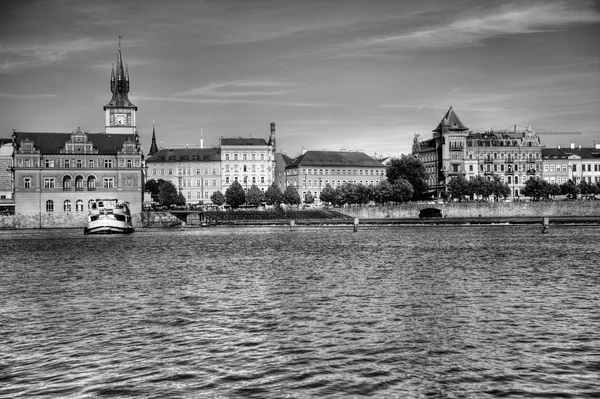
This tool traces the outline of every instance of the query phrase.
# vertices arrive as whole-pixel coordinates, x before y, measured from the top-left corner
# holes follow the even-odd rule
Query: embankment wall
[[[439,204],[415,203],[409,203],[391,206],[334,208],[335,210],[346,215],[366,219],[397,218],[418,218],[421,210],[427,208],[441,209],[443,217],[544,217],[587,216],[600,216],[600,201],[545,201],[543,202],[520,202],[506,203],[502,202],[460,203],[443,203]]]

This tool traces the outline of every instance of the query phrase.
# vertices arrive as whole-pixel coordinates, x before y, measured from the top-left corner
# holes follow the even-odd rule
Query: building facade
[[[596,183],[600,182],[600,144],[597,144],[593,147],[581,147],[571,143],[570,147],[564,148],[559,147],[555,148],[542,148],[543,169],[542,175],[544,180],[550,183],[563,184],[570,180],[579,185],[583,181],[590,183]]]
[[[221,162],[221,184],[224,191],[236,180],[247,191],[252,185],[256,185],[260,189],[265,192],[274,180],[274,173],[276,165],[275,160],[275,123],[271,123],[271,130],[268,142],[263,139],[257,138],[220,138]]]
[[[161,179],[169,181],[182,193],[188,204],[212,204],[211,197],[217,190],[223,192],[221,182],[221,160],[220,149],[216,148],[160,148],[146,159],[147,179]]]
[[[90,133],[79,128],[69,133],[23,132],[14,130],[12,135],[14,182],[15,214],[29,215],[39,219],[39,227],[44,226],[44,220],[60,219],[65,223],[81,224],[87,214],[87,205],[90,200],[100,198],[113,198],[129,202],[131,210],[138,222],[142,204],[143,170],[143,155],[135,124],[137,107],[128,100],[129,84],[129,75],[122,62],[121,49],[119,43],[117,63],[111,74],[111,100],[104,108],[106,119],[106,132]]]
[[[542,146],[539,138],[529,127],[525,131],[509,130],[496,131],[489,129],[484,132],[474,132],[469,130],[460,120],[451,106],[434,131],[433,138],[426,140],[422,140],[416,134],[413,144],[413,152],[423,163],[429,176],[428,184],[432,193],[438,198],[445,196],[447,185],[453,177],[461,175],[471,180],[477,176],[482,176],[490,180],[496,176],[510,187],[512,197],[518,197],[528,178],[542,176]]]
[[[329,184],[334,188],[340,186],[344,183],[349,182],[367,185],[376,185],[385,178],[386,167],[380,162],[361,152],[331,151],[307,151],[291,161],[285,168],[285,184],[294,186],[303,200],[310,191],[318,204],[321,191]]]
[[[0,205],[9,204],[14,204],[13,197],[13,176],[12,172],[13,160],[13,152],[12,139],[0,139]]]

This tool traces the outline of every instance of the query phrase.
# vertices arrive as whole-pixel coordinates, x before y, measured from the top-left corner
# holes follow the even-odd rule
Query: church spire
[[[155,131],[154,120],[153,123],[153,132],[151,145],[150,150],[148,154],[148,156],[152,156],[154,154],[158,152],[157,144],[156,143]]]
[[[137,110],[136,106],[130,102],[128,98],[129,86],[129,76],[127,66],[123,64],[121,49],[121,36],[119,36],[118,51],[116,70],[115,70],[114,64],[111,73],[111,91],[113,94],[109,103],[103,107],[105,111],[108,108],[133,108]]]

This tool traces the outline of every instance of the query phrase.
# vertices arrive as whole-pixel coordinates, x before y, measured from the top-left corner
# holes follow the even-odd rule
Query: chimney
[[[516,135],[517,131],[517,126],[515,123],[514,128],[514,132]]]
[[[275,124],[276,123],[272,122],[270,124],[270,131],[271,135],[274,135],[275,133]]]
[[[570,143],[570,148],[573,149],[575,148],[575,144],[574,143]]]
[[[203,129],[201,126],[201,132],[200,145],[200,149],[204,148],[203,147]]]

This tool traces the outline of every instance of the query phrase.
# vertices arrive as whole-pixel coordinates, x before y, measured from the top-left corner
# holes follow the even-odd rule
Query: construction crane
[[[543,129],[535,130],[534,132],[530,125],[526,127],[524,127],[526,131],[532,131],[537,135],[579,135],[582,133],[578,131],[564,131],[562,132],[550,131]],[[524,126],[520,126],[514,125],[511,127],[514,133],[517,133],[517,127],[523,127]]]

